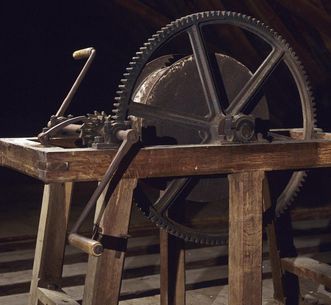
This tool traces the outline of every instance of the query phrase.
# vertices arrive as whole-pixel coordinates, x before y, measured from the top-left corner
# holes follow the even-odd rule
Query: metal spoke
[[[213,71],[203,39],[199,25],[193,25],[187,30],[192,48],[199,75],[202,85],[206,101],[208,105],[209,111],[212,117],[216,115],[223,114],[223,111],[220,104],[220,95],[217,87],[215,83],[215,76],[213,75]],[[225,96],[224,92],[222,96]]]
[[[250,101],[256,94],[261,88],[263,84],[268,78],[273,71],[277,66],[282,59],[284,54],[284,50],[276,48],[271,52],[261,65],[256,71],[251,78],[241,90],[237,96],[234,99],[226,110],[226,114],[231,115],[235,115],[243,111]]]
[[[165,191],[155,203],[153,206],[158,213],[162,214],[168,210],[172,205],[181,193],[186,186],[190,181],[192,179],[188,178],[180,178],[172,181],[169,185]]]
[[[135,116],[153,120],[153,119],[160,120],[170,121],[177,124],[186,125],[194,128],[205,129],[205,130],[209,129],[209,125],[208,121],[202,119],[202,118],[191,115],[182,114],[173,112],[170,112],[159,107],[140,103],[137,103],[132,101],[129,106],[129,115],[133,115]]]

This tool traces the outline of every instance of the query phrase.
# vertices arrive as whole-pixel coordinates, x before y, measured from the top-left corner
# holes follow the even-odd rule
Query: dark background
[[[330,96],[331,92],[331,1],[313,0],[288,1],[284,0],[200,1],[187,0],[179,1],[149,1],[121,0],[105,1],[68,1],[64,2],[48,1],[41,2],[31,1],[20,2],[14,1],[3,3],[1,9],[1,88],[0,137],[12,137],[35,136],[47,122],[50,115],[55,113],[84,63],[74,61],[71,56],[74,50],[91,46],[95,47],[97,52],[95,61],[77,94],[68,112],[77,115],[99,110],[110,112],[118,83],[130,59],[138,48],[158,29],[170,21],[184,15],[204,10],[225,9],[239,12],[254,16],[274,28],[285,37],[299,55],[310,77],[317,105],[318,125],[327,131],[331,129],[329,117],[331,110]],[[318,196],[325,199],[329,194],[327,185],[330,174],[317,172],[309,178],[311,186],[308,193],[319,187]],[[32,183],[32,179],[2,168],[0,178],[7,183]],[[240,41],[235,41],[240,49]]]
[[[110,1],[108,3],[85,6],[67,5],[60,8],[56,6],[41,7],[32,5],[7,7],[5,13],[7,18],[5,23],[2,27],[2,58],[1,105],[2,110],[0,115],[1,129],[1,137],[31,136],[36,135],[47,122],[50,115],[55,113],[83,65],[83,62],[74,61],[71,55],[74,50],[92,46],[96,48],[97,52],[95,61],[72,104],[69,113],[76,114],[84,114],[95,109],[101,109],[110,112],[116,87],[127,64],[140,44],[153,32],[154,28],[142,20],[137,19],[133,20],[133,14]]]
[[[300,8],[299,2],[313,3],[316,8],[331,20],[328,11],[328,1],[298,1],[299,11],[295,14],[283,5],[281,0],[277,1],[260,0],[256,1],[147,1],[126,0],[122,1],[100,1],[68,1],[64,3],[54,1],[42,4],[38,2],[7,2],[2,10],[1,29],[1,92],[0,137],[30,136],[38,133],[48,120],[49,116],[55,112],[81,69],[83,63],[74,61],[71,56],[74,50],[91,46],[95,47],[97,51],[96,59],[69,110],[73,114],[84,114],[96,109],[110,112],[117,85],[125,68],[137,49],[159,28],[169,21],[184,15],[202,10],[223,9],[234,10],[254,16],[274,28],[285,37],[299,55],[310,77],[318,106],[319,125],[325,129],[330,127],[327,113],[330,113],[329,91],[331,66],[330,46],[331,28],[320,31],[324,24],[317,25],[307,5]],[[239,40],[237,48],[241,48]]]

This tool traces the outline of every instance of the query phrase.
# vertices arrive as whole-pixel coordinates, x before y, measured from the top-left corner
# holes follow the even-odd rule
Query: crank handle
[[[91,239],[85,237],[77,234],[78,233],[70,233],[68,237],[69,244],[77,248],[90,255],[97,257],[101,255],[103,251],[103,247],[101,243],[98,241]]]
[[[94,54],[95,53],[95,49],[92,47],[88,47],[90,48],[86,48],[74,51],[72,55],[75,60],[78,60],[88,58]]]
[[[85,252],[94,256],[100,256],[103,249],[102,244],[95,240],[87,238],[82,236],[77,233],[82,224],[93,208],[95,206],[98,199],[108,184],[110,189],[114,192],[116,185],[111,185],[115,183],[114,182],[113,178],[115,174],[120,166],[122,161],[134,144],[139,141],[139,137],[137,133],[134,129],[130,129],[126,130],[119,130],[116,135],[119,140],[123,140],[117,152],[107,170],[103,178],[95,190],[82,212],[80,216],[74,225],[68,238],[69,244],[76,247]],[[111,192],[108,196],[112,196]]]
[[[93,60],[96,52],[94,48],[90,47],[85,49],[78,50],[73,53],[73,58],[77,60],[80,59],[88,58],[84,66],[75,81],[72,87],[68,93],[66,97],[62,103],[56,114],[57,117],[62,116],[64,116],[65,111],[66,111],[70,104],[72,99],[90,67]]]

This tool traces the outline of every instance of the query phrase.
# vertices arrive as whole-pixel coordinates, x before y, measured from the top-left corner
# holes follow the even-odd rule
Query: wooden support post
[[[311,280],[315,283],[325,285],[327,289],[331,289],[331,266],[329,265],[308,257],[294,257],[290,258],[282,258],[282,265],[285,270],[296,275],[301,278],[305,278]]]
[[[178,238],[174,236],[169,234],[165,230],[160,230],[160,295],[161,305],[185,305],[185,252],[184,248],[185,244],[184,240]]]
[[[269,253],[269,257],[271,265],[272,276],[274,291],[274,299],[283,304],[286,302],[283,285],[282,279],[283,275],[282,270],[280,255],[278,247],[278,243],[276,235],[275,222],[273,213],[269,214],[272,206],[269,184],[266,176],[263,182],[263,210],[265,214],[266,228],[266,232],[268,240]]]
[[[277,242],[279,250],[279,254],[281,259],[285,257],[297,257],[297,251],[294,244],[293,235],[293,230],[292,225],[291,214],[287,211],[277,218],[276,227],[276,232]],[[298,277],[294,274],[290,273],[283,269],[282,279],[284,294],[286,301],[286,305],[295,305],[299,304],[300,291]]]
[[[83,305],[117,305],[119,299],[124,261],[126,249],[126,238],[128,231],[130,216],[131,212],[133,191],[136,186],[137,179],[122,179],[119,183],[113,195],[106,206],[103,218],[100,224],[100,228],[102,232],[105,249],[103,253],[100,257],[90,257],[88,265],[83,300]]]
[[[229,304],[234,305],[262,305],[262,203],[262,188],[264,175],[264,171],[252,171],[233,174],[229,175],[229,277]]]
[[[61,287],[61,283],[66,236],[67,226],[71,200],[72,188],[73,183],[56,183],[45,185],[44,189],[43,198],[38,231],[32,277],[29,300],[29,305],[36,305],[38,302],[37,287],[45,287],[51,289],[57,289]]]

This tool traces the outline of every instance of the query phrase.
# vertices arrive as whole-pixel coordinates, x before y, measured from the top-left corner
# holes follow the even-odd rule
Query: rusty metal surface
[[[113,120],[118,123],[129,114],[142,118],[143,126],[142,140],[147,139],[146,143],[169,144],[221,143],[228,141],[242,142],[260,140],[264,141],[277,140],[287,140],[274,132],[267,134],[264,129],[259,131],[255,119],[265,120],[269,116],[254,113],[255,108],[262,104],[257,98],[267,80],[280,63],[285,63],[294,79],[301,98],[301,110],[303,118],[303,129],[304,139],[311,139],[314,122],[314,107],[305,73],[294,52],[278,34],[255,19],[235,13],[214,11],[195,14],[181,18],[163,28],[146,43],[132,60],[119,88],[119,95],[116,99]],[[259,67],[251,75],[234,68],[242,66],[232,58],[223,61],[228,69],[223,68],[215,58],[215,54],[209,50],[205,42],[203,27],[210,24],[233,25],[250,32],[269,45],[271,50]],[[170,207],[185,190],[184,186],[190,184],[182,179],[176,183],[171,183],[162,195],[168,200],[156,199],[148,205],[141,206],[147,216],[169,232],[186,239],[198,242],[217,243],[217,238],[173,221],[166,215],[166,207]],[[181,34],[186,34],[189,38],[193,55],[182,58],[168,67],[160,67],[149,74],[138,90],[134,90],[138,78],[149,58],[171,39]],[[294,172],[283,192],[279,196],[277,204],[277,213],[284,211],[301,186],[306,172]],[[196,192],[205,202],[212,193],[223,199],[227,186],[224,178],[222,184],[214,183],[214,187],[203,186]],[[148,188],[147,193],[152,191]]]

